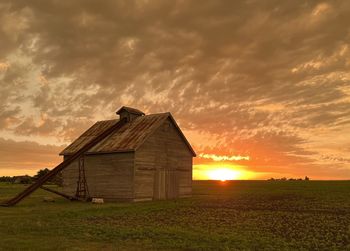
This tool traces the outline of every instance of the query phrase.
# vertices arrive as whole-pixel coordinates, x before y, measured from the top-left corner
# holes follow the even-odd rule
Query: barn
[[[63,185],[63,192],[71,196],[90,198],[102,198],[106,201],[138,201],[180,198],[191,196],[192,190],[192,160],[196,155],[194,151],[177,124],[170,112],[145,115],[141,110],[124,106],[117,111],[118,119],[98,121],[68,146],[60,154],[65,160],[77,152],[104,131],[119,123],[119,127],[87,151],[79,158],[70,164],[62,171]]]

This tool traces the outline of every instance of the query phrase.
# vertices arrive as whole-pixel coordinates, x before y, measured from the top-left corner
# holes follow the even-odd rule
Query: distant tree
[[[13,181],[13,177],[9,176],[3,176],[1,177],[0,178],[0,182],[12,182]]]
[[[59,186],[62,186],[62,173],[58,173],[58,174],[54,176],[54,177],[49,180],[49,182],[53,183]],[[36,180],[40,178],[50,172],[51,171],[47,168],[39,170],[35,176],[33,178]]]
[[[47,168],[43,169],[42,169],[38,171],[36,175],[35,174],[33,178],[36,180],[37,180],[48,173],[50,170]]]
[[[21,176],[19,183],[22,184],[31,184],[32,182],[32,177],[31,177],[27,175],[26,175],[22,177]]]
[[[272,177],[267,180],[269,181],[303,181],[303,179],[301,178],[289,178],[285,177],[279,178],[274,178]],[[311,179],[307,176],[306,175],[304,180],[308,181],[309,180]]]

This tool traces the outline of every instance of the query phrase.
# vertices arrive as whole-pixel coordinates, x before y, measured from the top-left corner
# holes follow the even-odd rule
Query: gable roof
[[[170,113],[162,113],[158,114],[152,114],[138,117],[122,126],[121,128],[112,133],[103,140],[91,148],[86,154],[112,153],[113,152],[131,152],[137,150],[145,141],[165,120],[170,119],[173,124],[186,145],[193,155],[196,156],[196,154],[176,123],[174,119]],[[75,153],[85,145],[95,138],[101,133],[117,123],[120,120],[116,119],[114,120],[98,121],[78,138],[63,150],[59,155],[70,155]]]

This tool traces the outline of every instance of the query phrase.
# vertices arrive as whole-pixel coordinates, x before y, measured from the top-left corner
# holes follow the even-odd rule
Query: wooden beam
[[[6,207],[13,206],[42,186],[45,182],[49,180],[55,176],[63,170],[79,157],[91,148],[108,136],[113,132],[121,128],[124,124],[128,123],[126,119],[122,119],[103,132],[94,139],[88,143],[79,150],[50,171],[41,177],[39,179],[17,195],[9,200],[4,202],[0,205]]]
[[[78,200],[78,198],[77,197],[68,195],[58,191],[52,189],[47,187],[41,186],[39,187],[42,189],[50,192],[61,196],[67,199],[72,201],[74,200]]]

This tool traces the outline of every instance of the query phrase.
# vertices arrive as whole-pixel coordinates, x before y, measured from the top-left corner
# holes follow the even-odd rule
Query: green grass
[[[184,250],[350,250],[350,181],[277,181],[273,182],[263,181],[235,181],[231,182],[197,181],[193,184],[194,194],[192,198],[179,200],[135,203],[108,203],[101,205],[94,205],[90,203],[70,202],[42,190],[38,191],[15,207],[7,208],[0,207],[0,250]],[[0,183],[0,201],[22,190],[24,185],[13,185]],[[51,204],[41,201],[44,196],[53,196],[57,200]]]

